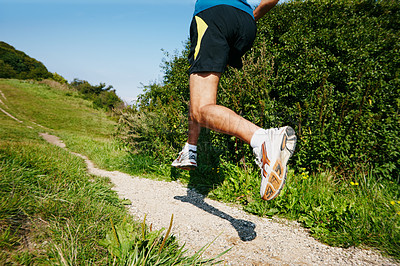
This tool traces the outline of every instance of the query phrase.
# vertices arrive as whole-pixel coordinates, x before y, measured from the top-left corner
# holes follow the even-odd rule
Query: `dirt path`
[[[222,257],[227,265],[347,265],[400,265],[372,251],[353,248],[346,249],[330,247],[321,243],[310,237],[307,231],[294,222],[280,221],[257,217],[243,212],[239,208],[208,199],[193,190],[188,189],[178,182],[169,182],[157,181],[135,177],[116,171],[111,172],[96,168],[94,164],[85,156],[73,153],[85,160],[90,174],[107,177],[115,184],[115,189],[122,198],[129,199],[132,203],[129,207],[129,211],[141,219],[147,215],[147,223],[157,229],[168,227],[172,213],[174,216],[174,224],[172,232],[189,251],[196,251],[207,244],[211,243],[204,256],[214,256],[230,248],[229,252]],[[42,132],[41,136],[49,142],[62,148],[66,148],[59,138]]]

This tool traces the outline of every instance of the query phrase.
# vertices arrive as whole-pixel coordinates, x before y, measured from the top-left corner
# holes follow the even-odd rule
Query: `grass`
[[[63,150],[44,143],[26,141],[17,143],[9,142],[1,142],[0,151],[1,198],[5,200],[1,208],[1,222],[2,228],[13,232],[14,237],[5,242],[12,246],[18,247],[18,253],[13,250],[3,250],[3,258],[8,262],[25,264],[34,263],[61,263],[64,257],[72,264],[80,264],[86,261],[101,261],[108,254],[93,242],[92,235],[99,236],[105,233],[109,216],[121,221],[125,214],[123,208],[115,194],[111,192],[109,183],[104,179],[96,178],[94,182],[90,182],[91,177],[86,174],[85,167],[82,161]],[[33,245],[37,245],[33,252],[28,251]]]
[[[186,256],[184,248],[178,246],[173,236],[167,235],[161,231],[152,231],[143,224],[128,215],[123,203],[111,189],[109,179],[88,175],[84,161],[66,150],[49,144],[39,137],[39,132],[47,132],[61,137],[67,145],[68,149],[87,155],[98,164],[110,168],[121,168],[124,156],[129,156],[111,137],[116,123],[107,117],[104,112],[91,108],[91,104],[77,97],[76,93],[33,83],[14,80],[0,80],[0,89],[7,98],[0,96],[3,103],[0,107],[24,122],[21,123],[0,112],[0,188],[0,264],[49,264],[76,265],[109,264],[124,265],[130,263],[135,263],[143,265],[168,264],[176,263],[186,265],[211,264],[217,261],[205,261],[200,258],[201,251],[193,256]],[[126,241],[113,242],[113,235]],[[117,252],[123,248],[124,256]]]

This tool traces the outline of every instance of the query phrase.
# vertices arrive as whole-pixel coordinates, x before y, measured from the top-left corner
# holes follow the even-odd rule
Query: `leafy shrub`
[[[365,170],[371,167],[377,172],[396,179],[399,175],[399,148],[392,144],[398,142],[399,108],[400,87],[399,82],[399,44],[398,37],[400,26],[398,19],[400,15],[400,6],[398,1],[307,1],[295,2],[280,6],[265,19],[259,28],[259,34],[253,52],[257,56],[264,45],[274,64],[274,74],[266,86],[270,96],[276,104],[275,113],[284,114],[283,121],[295,126],[300,140],[297,152],[295,156],[298,165],[314,170],[319,167],[336,169],[339,174],[348,175],[358,169]]]
[[[118,107],[123,104],[122,100],[116,95],[115,91],[111,85],[107,86],[103,82],[98,85],[91,85],[88,81],[75,78],[70,84],[74,88],[84,96],[84,98],[93,101],[94,107],[99,108],[104,108],[108,110],[112,110],[114,108]]]
[[[68,84],[68,82],[64,77],[59,74],[55,72],[54,74],[53,72],[53,75],[51,79],[52,79],[57,82],[61,84]]]

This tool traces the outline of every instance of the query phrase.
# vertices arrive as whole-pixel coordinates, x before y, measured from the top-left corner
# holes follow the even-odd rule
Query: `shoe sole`
[[[191,171],[196,169],[198,167],[194,166],[188,165],[190,166],[182,166],[176,167],[183,170]]]
[[[194,170],[198,167],[195,165],[188,165],[174,164],[176,165],[172,164],[172,166],[180,169],[189,171]]]
[[[297,138],[295,132],[292,127],[287,126],[285,130],[280,147],[280,153],[269,175],[262,169],[261,170],[262,177],[266,178],[267,182],[266,188],[262,193],[262,199],[268,201],[273,199],[277,197],[284,186],[286,181],[287,173],[287,163],[290,158],[293,154],[295,149]]]

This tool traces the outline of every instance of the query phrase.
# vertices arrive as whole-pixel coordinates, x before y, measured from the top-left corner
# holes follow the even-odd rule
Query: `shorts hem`
[[[211,67],[196,67],[190,68],[188,72],[189,74],[196,73],[212,72],[223,73],[226,69],[226,67],[225,66],[221,67],[217,67],[213,66]]]

